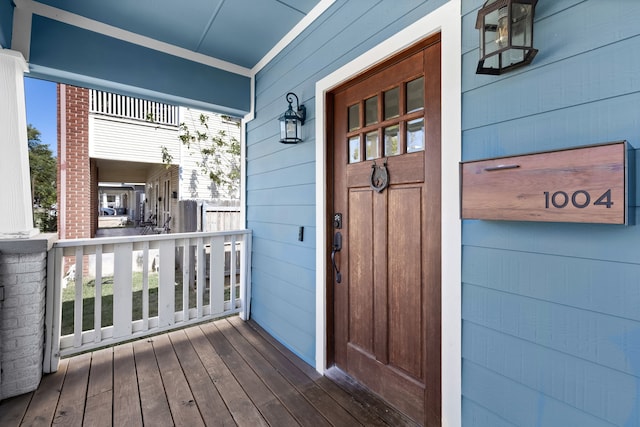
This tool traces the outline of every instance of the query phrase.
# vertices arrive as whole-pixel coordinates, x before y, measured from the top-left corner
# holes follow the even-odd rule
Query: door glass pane
[[[407,96],[407,113],[409,113],[420,110],[424,108],[424,78],[422,77],[415,80],[411,81],[406,84]]]
[[[384,92],[384,119],[388,120],[399,116],[399,87]]]
[[[359,104],[355,104],[355,105],[349,107],[348,112],[348,127],[350,132],[356,130],[360,127],[359,122]]]
[[[366,159],[369,160],[374,159],[379,157],[378,142],[378,132],[374,131],[366,134]]]
[[[414,152],[424,150],[424,119],[420,118],[407,123],[407,153]]]
[[[375,96],[366,100],[365,101],[365,126],[374,124],[378,122],[378,98],[379,97]]]
[[[400,154],[399,134],[399,125],[394,125],[396,126],[386,127],[384,133],[385,137],[385,156],[391,156]]]
[[[359,136],[354,136],[349,139],[349,163],[356,163],[361,161],[360,138]]]

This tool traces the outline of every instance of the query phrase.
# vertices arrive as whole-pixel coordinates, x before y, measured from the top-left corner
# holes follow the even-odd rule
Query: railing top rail
[[[199,232],[179,233],[144,235],[110,237],[106,237],[87,239],[68,239],[56,241],[53,246],[58,248],[99,245],[125,243],[132,242],[156,241],[171,240],[222,236],[245,235],[250,235],[253,231],[245,228],[239,230],[235,230],[211,232]]]

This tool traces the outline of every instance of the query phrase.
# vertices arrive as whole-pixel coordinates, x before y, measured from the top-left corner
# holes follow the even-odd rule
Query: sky
[[[49,146],[54,155],[57,155],[57,117],[56,94],[56,84],[48,81],[31,78],[25,76],[25,94],[27,123],[32,125],[41,133],[40,138],[41,142]]]

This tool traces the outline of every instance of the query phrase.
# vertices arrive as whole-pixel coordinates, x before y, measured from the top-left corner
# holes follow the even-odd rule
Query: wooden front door
[[[328,98],[332,108],[330,130],[333,139],[329,156],[333,171],[333,199],[329,242],[342,245],[334,254],[328,295],[333,295],[333,363],[417,421],[426,425],[440,425],[441,410],[440,269],[440,178],[440,39],[438,35],[410,48],[400,55],[333,91]],[[340,243],[334,235],[341,234]]]

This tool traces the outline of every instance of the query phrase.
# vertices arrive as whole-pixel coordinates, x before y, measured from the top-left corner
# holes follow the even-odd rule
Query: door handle
[[[338,268],[336,263],[335,258],[336,253],[342,249],[342,237],[341,232],[335,232],[331,256],[332,264],[336,274],[336,282],[341,284],[341,274]]]

